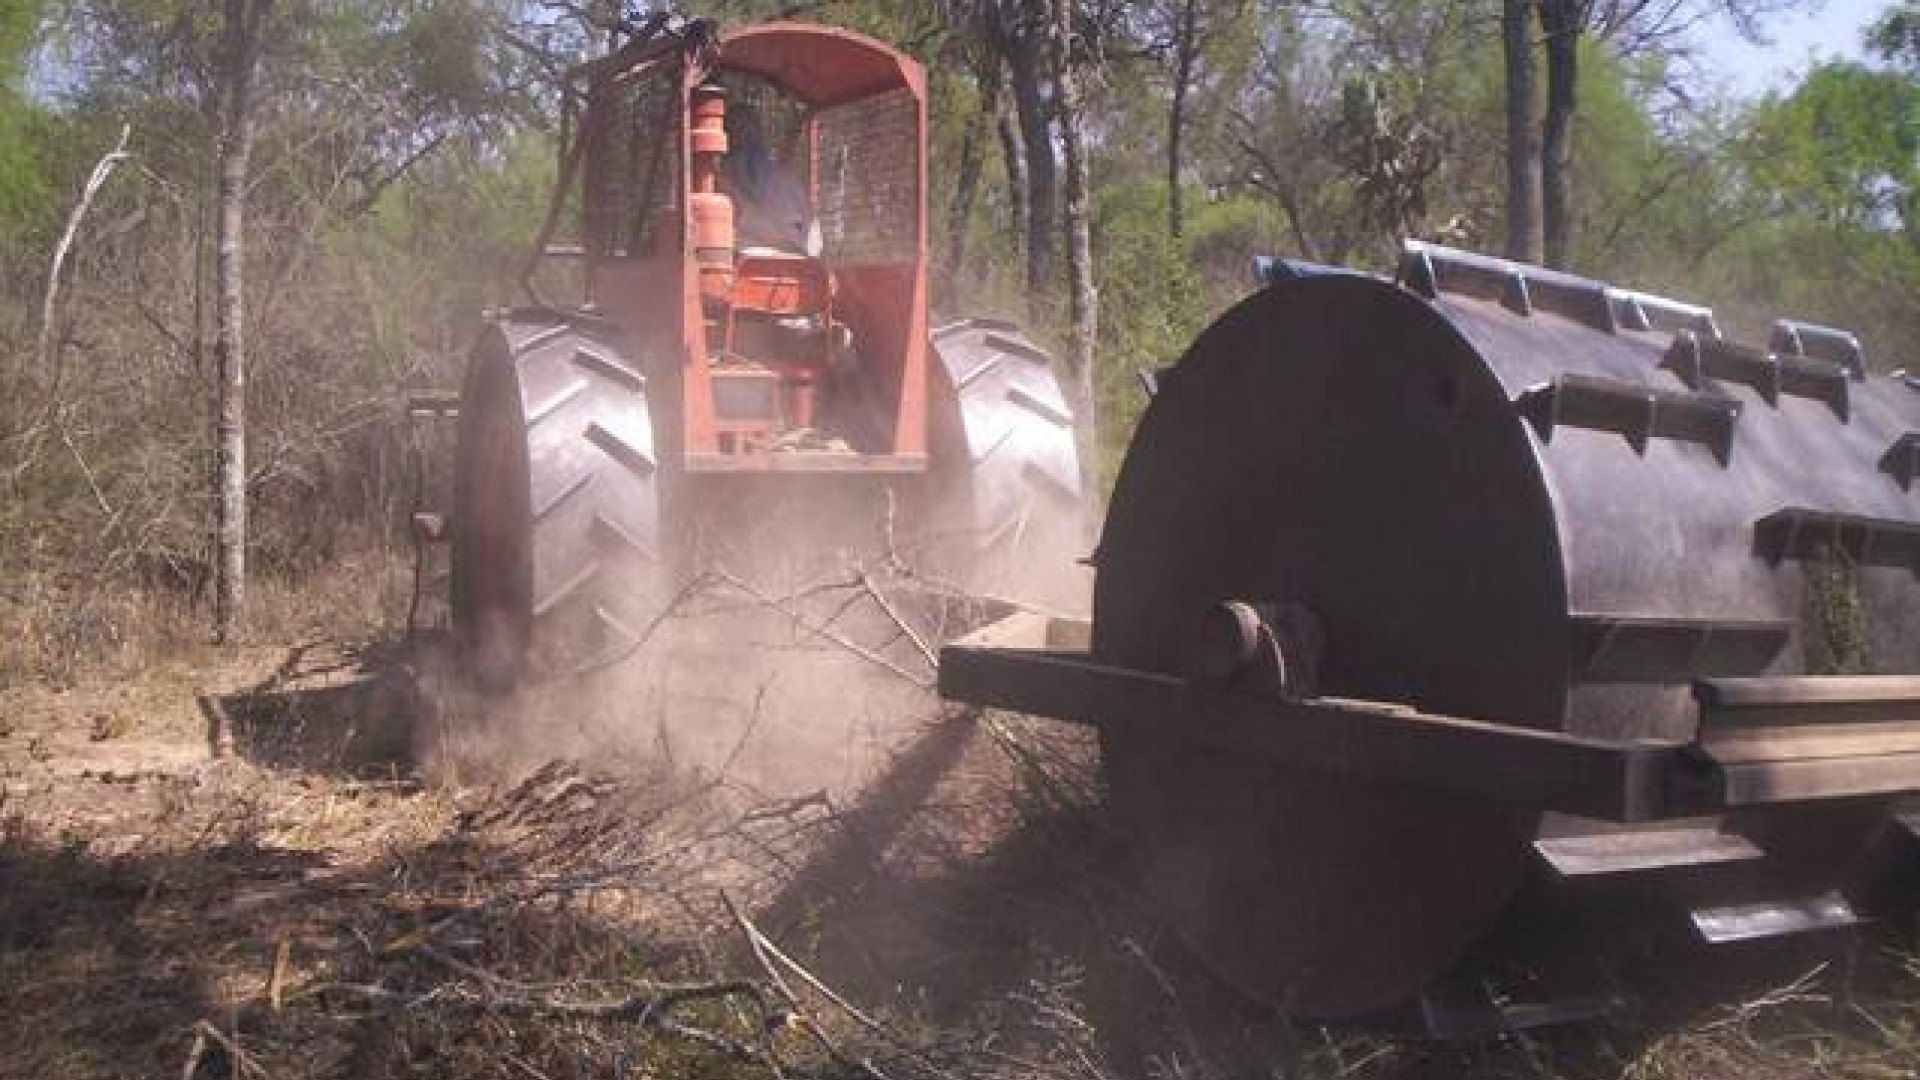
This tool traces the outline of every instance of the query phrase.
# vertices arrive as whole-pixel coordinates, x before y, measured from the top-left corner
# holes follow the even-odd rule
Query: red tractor
[[[584,107],[576,153],[564,153],[544,253],[577,260],[585,301],[568,308],[547,304],[493,313],[473,352],[461,396],[452,538],[452,623],[471,671],[484,686],[508,687],[618,651],[643,634],[679,582],[717,563],[734,574],[798,576],[875,542],[985,592],[1019,588],[1007,575],[1050,561],[1059,574],[1040,595],[1071,605],[1060,582],[1078,580],[1081,484],[1069,412],[1043,352],[1013,324],[976,318],[935,327],[929,318],[927,97],[924,72],[913,59],[867,36],[819,25],[771,22],[720,35],[701,22],[668,33],[656,23],[568,77]],[[566,206],[578,210],[578,247],[550,248],[551,220]]]

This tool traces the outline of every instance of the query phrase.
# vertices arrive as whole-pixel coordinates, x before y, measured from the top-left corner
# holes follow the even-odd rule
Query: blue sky
[[[1718,20],[1700,28],[1702,68],[1709,79],[1737,93],[1754,94],[1788,85],[1816,59],[1864,56],[1861,40],[1864,30],[1893,0],[1827,0],[1817,10],[1776,17],[1765,26],[1771,44],[1757,47],[1741,40],[1728,23]]]

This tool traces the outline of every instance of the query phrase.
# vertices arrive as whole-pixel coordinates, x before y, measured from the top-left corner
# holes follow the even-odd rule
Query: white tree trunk
[[[1082,125],[1082,105],[1072,58],[1074,0],[1054,0],[1055,28],[1050,36],[1057,111],[1065,176],[1063,205],[1069,287],[1071,341],[1068,357],[1068,384],[1076,417],[1083,478],[1091,480],[1097,473],[1099,439],[1095,389],[1095,358],[1098,327],[1098,298],[1092,262],[1091,237],[1090,181]]]
[[[216,550],[215,637],[223,645],[237,644],[245,628],[247,492],[245,377],[244,239],[247,185],[255,121],[254,78],[258,57],[258,33],[270,0],[225,0],[222,57],[224,83],[218,151],[216,270],[216,397],[215,544]]]

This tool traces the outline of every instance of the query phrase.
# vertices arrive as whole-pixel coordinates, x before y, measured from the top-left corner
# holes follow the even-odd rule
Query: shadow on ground
[[[244,759],[267,768],[306,770],[334,776],[364,779],[390,779],[413,772],[417,731],[423,710],[409,650],[402,642],[372,642],[341,648],[322,641],[295,646],[271,676],[242,691],[205,699],[210,741],[218,748],[225,742]]]
[[[941,847],[939,819],[966,808],[950,802],[953,772],[978,766],[964,736],[952,728],[934,731],[906,754],[761,914],[768,931],[815,957],[826,980],[869,1002],[955,1030],[1023,1029],[1028,1052],[1086,1076],[1454,1078],[1675,1076],[1755,1080],[1804,1076],[1820,1062],[1920,1076],[1910,921],[1888,920],[1848,937],[1809,936],[1712,949],[1697,944],[1672,896],[1615,892],[1577,905],[1542,882],[1524,894],[1487,954],[1463,966],[1458,986],[1438,987],[1419,1004],[1361,1021],[1329,1025],[1297,1023],[1222,986],[1205,971],[1134,887],[1126,843],[1089,789],[1058,799],[1029,775],[1000,775],[993,796],[1014,804],[1011,824],[984,847]],[[1557,1009],[1562,1021],[1522,1030],[1513,1023],[1552,1018]],[[1451,1026],[1453,1037],[1433,1038],[1432,1025]],[[1092,769],[1086,747],[1076,765]]]

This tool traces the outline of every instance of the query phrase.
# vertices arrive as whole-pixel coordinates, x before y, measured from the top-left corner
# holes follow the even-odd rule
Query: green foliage
[[[1675,148],[1657,134],[1640,88],[1659,84],[1658,69],[1637,70],[1602,45],[1586,39],[1583,43],[1580,67],[1578,130],[1575,144],[1576,264],[1595,274],[1611,274],[1631,268],[1645,248],[1665,246],[1662,238],[1647,226],[1658,220],[1658,204],[1682,183],[1684,167],[1676,160]]]
[[[256,321],[255,403],[270,555],[319,545],[296,527],[316,500],[337,499],[329,514],[376,500],[362,475],[391,465],[393,446],[327,434],[364,420],[353,409],[402,382],[452,384],[481,308],[516,299],[516,273],[553,181],[557,94],[497,29],[517,26],[526,40],[585,41],[557,6],[522,0],[279,0],[263,82],[265,106],[250,202],[250,308]],[[1102,314],[1096,374],[1103,476],[1109,477],[1145,402],[1136,373],[1176,361],[1203,326],[1250,291],[1250,257],[1271,252],[1384,270],[1407,234],[1489,251],[1500,246],[1504,148],[1500,41],[1487,5],[1388,0],[1203,0],[1206,27],[1180,165],[1184,236],[1169,237],[1166,143],[1171,95],[1165,0],[1082,5],[1095,255]],[[89,480],[115,509],[110,540],[193,552],[202,541],[209,212],[219,6],[191,0],[0,0],[0,248],[8,258],[0,347],[31,338],[48,239],[73,190],[124,120],[133,122],[138,159],[96,206],[70,279],[76,363],[61,375],[78,447],[96,476],[51,453],[32,472],[35,511],[62,524],[15,550],[49,551],[105,525]],[[1904,0],[1881,23],[1874,40],[1890,68],[1823,64],[1792,90],[1752,104],[1671,95],[1678,74],[1660,48],[1584,41],[1574,146],[1575,270],[1713,304],[1738,337],[1763,336],[1770,319],[1786,314],[1859,329],[1875,357],[1920,357],[1920,238],[1912,210],[1920,179],[1920,3]],[[979,122],[996,53],[978,25],[986,5],[945,0],[828,0],[798,13],[897,42],[928,64],[933,265],[964,237],[966,259],[933,289],[942,315],[1048,316],[1059,292],[1027,289],[1008,170],[992,125]],[[57,380],[9,350],[0,395],[38,404]],[[675,7],[737,25],[793,8],[777,0],[714,0]],[[978,191],[953,236],[958,163],[970,145],[982,165]],[[54,41],[45,96],[27,94],[36,46]],[[1060,345],[1058,317],[1032,329]]]
[[[1289,249],[1288,227],[1283,213],[1271,201],[1243,192],[1209,201],[1193,198],[1184,256],[1201,279],[1203,319],[1244,294],[1250,286],[1253,258]]]
[[[44,210],[48,192],[42,148],[45,118],[40,108],[28,97],[25,87],[29,62],[41,20],[39,0],[0,0],[0,227],[16,227]]]
[[[479,324],[482,310],[517,294],[516,274],[545,210],[556,167],[554,141],[536,133],[523,133],[496,147],[467,140],[427,162],[384,193],[360,227],[339,234],[328,256],[352,282],[352,294],[366,315],[367,346],[387,372],[401,371],[405,380],[450,384],[457,376],[456,359]]]
[[[1096,390],[1101,421],[1099,474],[1103,491],[1111,482],[1121,454],[1146,401],[1137,374],[1176,362],[1208,314],[1201,303],[1201,281],[1181,244],[1166,235],[1166,186],[1158,181],[1104,184],[1096,195],[1094,211],[1096,234],[1095,267],[1103,311]]]
[[[1718,181],[1703,186],[1714,198],[1703,210],[1732,221],[1709,254],[1698,261],[1694,287],[1732,315],[1739,336],[1760,338],[1773,318],[1788,316],[1846,327],[1862,335],[1870,361],[1893,366],[1920,350],[1920,226],[1913,213],[1920,168],[1920,85],[1905,75],[1842,62],[1815,67],[1797,88],[1761,100],[1722,126],[1727,136],[1700,170]]]
[[[1915,0],[1899,0],[1883,13],[1868,29],[1865,41],[1871,49],[1883,58],[1901,66],[1909,72],[1920,72],[1920,3]]]
[[[1766,99],[1754,114],[1751,158],[1754,180],[1775,196],[1781,210],[1843,228],[1891,228],[1905,224],[1920,168],[1920,84],[1899,73],[1873,70],[1852,62],[1835,62],[1816,67],[1790,95]]]
[[[1807,574],[1806,614],[1802,620],[1806,669],[1812,675],[1854,675],[1867,671],[1868,643],[1865,614],[1857,579],[1857,569],[1843,552],[1829,549],[1821,558],[1809,563]]]

